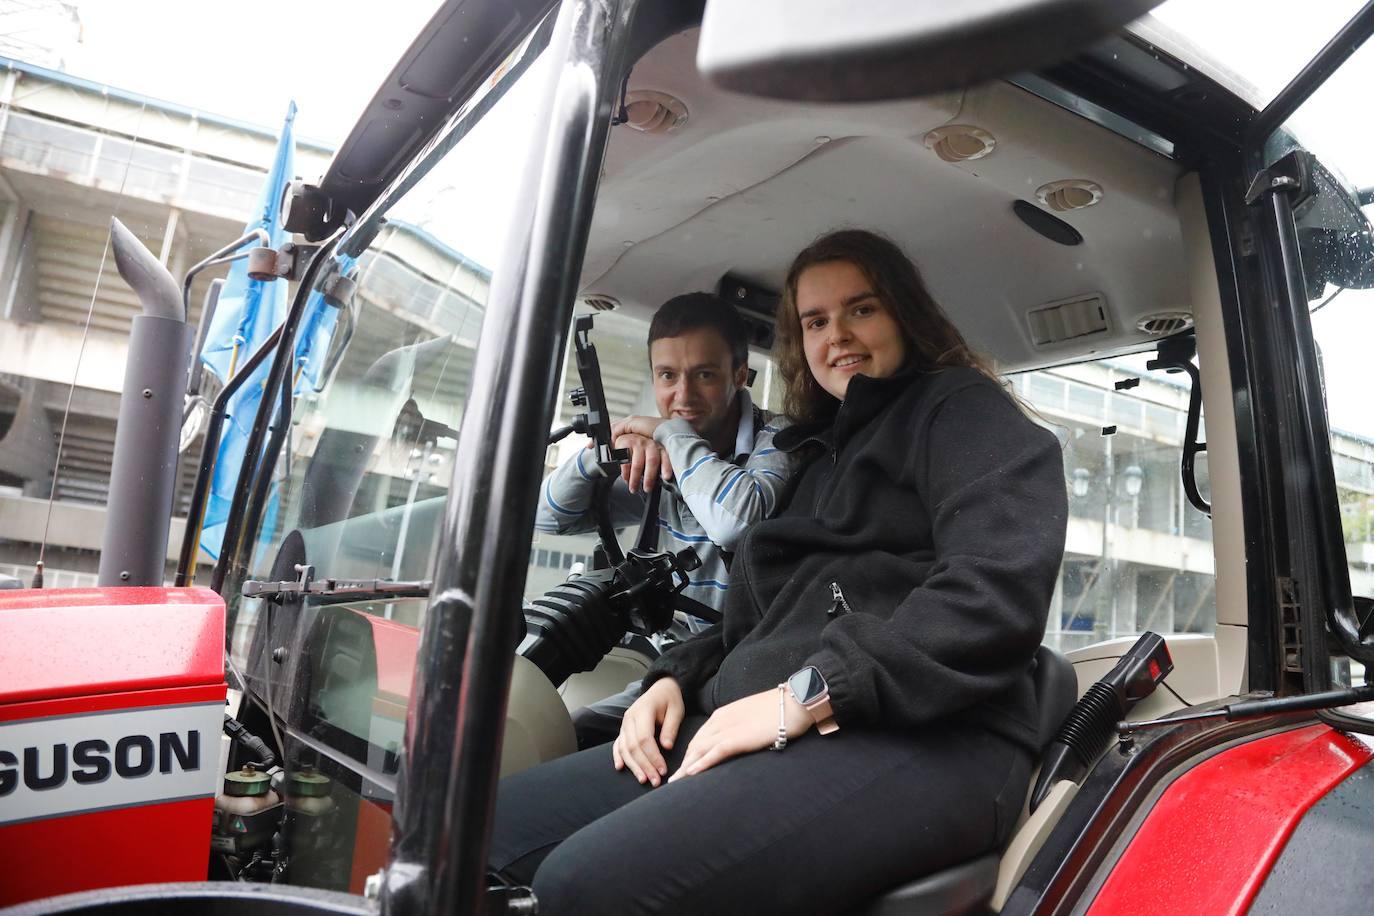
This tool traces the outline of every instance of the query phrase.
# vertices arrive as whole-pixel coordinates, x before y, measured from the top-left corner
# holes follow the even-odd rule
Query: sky
[[[84,41],[69,57],[68,70],[75,75],[270,128],[278,125],[290,98],[298,102],[297,136],[338,146],[395,61],[439,6],[439,0],[389,0],[383,3],[346,0],[241,0],[233,5],[190,0],[78,0]],[[1153,13],[1204,53],[1253,84],[1264,100],[1272,97],[1361,5],[1364,0],[1319,0],[1301,5],[1302,15],[1295,15],[1292,0],[1248,0],[1240,13],[1236,4],[1205,0],[1168,0]],[[1374,41],[1358,52],[1294,117],[1290,126],[1318,156],[1356,186],[1374,185],[1374,118],[1367,103],[1368,87],[1374,85]],[[1374,291],[1348,291],[1321,312],[1314,321],[1329,375],[1329,403],[1333,425],[1374,438],[1374,410],[1368,406],[1365,365],[1374,342]],[[501,233],[489,232],[469,240],[453,240],[475,248],[469,254],[491,265]],[[520,98],[521,113],[496,111],[491,128],[509,116],[512,127],[530,108]],[[492,172],[514,170],[507,148],[504,161],[486,164]],[[497,151],[506,145],[494,140],[480,145]],[[495,194],[505,181],[484,182]]]
[[[68,73],[167,101],[276,129],[293,97],[298,106],[296,136],[338,147],[392,66],[438,7],[438,0],[237,0],[233,3],[211,3],[204,0],[78,0],[84,41],[68,57]]]

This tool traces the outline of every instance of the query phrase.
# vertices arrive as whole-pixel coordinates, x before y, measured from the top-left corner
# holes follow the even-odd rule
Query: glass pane
[[[1265,149],[1270,162],[1297,144],[1313,153],[1347,190],[1374,185],[1374,156],[1370,153],[1374,144],[1374,126],[1366,111],[1369,85],[1374,85],[1374,46],[1366,43],[1318,88],[1312,94],[1283,126]]]
[[[1046,643],[1063,651],[1149,630],[1159,633],[1212,633],[1216,623],[1211,521],[1187,502],[1180,477],[1184,425],[1189,397],[1186,377],[1144,369],[1152,353],[1019,374],[1012,381],[1016,392],[1062,438],[1070,515],[1064,564],[1051,608]],[[1116,391],[1115,382],[1138,377],[1142,381],[1136,388]],[[1205,461],[1199,458],[1199,487],[1206,496]],[[1114,426],[1117,431],[1105,436],[1102,429]]]
[[[1366,43],[1310,97],[1283,128],[1313,153],[1338,181],[1318,183],[1316,198],[1299,208],[1297,219],[1314,336],[1320,355],[1331,440],[1330,445],[1353,595],[1374,598],[1374,413],[1369,404],[1369,350],[1374,337],[1374,243],[1368,221],[1369,209],[1359,207],[1355,186],[1374,185],[1374,122],[1366,104],[1369,86],[1374,79],[1374,44]],[[1283,148],[1271,141],[1271,153]]]
[[[289,447],[280,464],[275,527],[253,563],[259,578],[267,575],[288,532],[300,532],[308,561],[322,577],[424,579],[432,565],[439,513],[451,476],[455,438],[468,393],[476,340],[494,273],[503,269],[499,247],[510,208],[496,202],[513,200],[522,157],[509,155],[533,127],[543,69],[536,61],[469,133],[388,211],[386,222],[357,261],[357,291],[326,358],[325,384],[297,398]]]
[[[1353,595],[1374,598],[1374,414],[1368,405],[1368,343],[1374,339],[1374,290],[1347,290],[1332,300],[1328,298],[1335,290],[1328,287],[1323,298],[1330,301],[1312,316],[1314,334],[1322,355],[1331,437],[1331,447]]]
[[[252,579],[294,578],[296,564],[310,564],[317,578],[420,580],[432,575],[445,494],[452,477],[456,436],[468,397],[474,353],[494,276],[509,269],[501,245],[521,194],[518,185],[531,132],[537,129],[547,71],[542,53],[523,67],[517,52],[485,89],[499,96],[477,123],[455,125],[462,137],[387,211],[386,220],[357,259],[356,290],[326,349],[318,388],[299,391],[251,571]],[[283,833],[292,857],[287,882],[359,892],[362,879],[385,864],[394,783],[421,624],[428,599],[416,598],[350,601],[314,596],[304,603],[237,599],[232,620],[232,658],[256,693],[269,698],[298,738],[287,739],[288,771],[308,770],[330,780],[329,804],[316,819],[296,819]]]
[[[1219,76],[1224,84],[1260,109],[1271,101],[1361,7],[1363,0],[1335,0],[1303,5],[1300,14],[1289,0],[1253,0],[1242,7],[1213,0],[1170,0],[1153,9],[1146,36],[1187,63]]]

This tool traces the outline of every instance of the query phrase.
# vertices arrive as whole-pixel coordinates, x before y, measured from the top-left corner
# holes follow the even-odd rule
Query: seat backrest
[[[1072,665],[1062,654],[1048,646],[1042,644],[1037,650],[1032,674],[1038,706],[1038,731],[1039,747],[1043,750],[1052,739],[1076,702],[1078,694],[1076,673]]]

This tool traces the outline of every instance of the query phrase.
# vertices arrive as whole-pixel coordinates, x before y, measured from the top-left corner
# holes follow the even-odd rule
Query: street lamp
[[[1137,465],[1133,465],[1127,467],[1123,473],[1123,488],[1126,495],[1133,499],[1139,496],[1143,483],[1143,470]]]
[[[1101,582],[1110,605],[1110,617],[1096,616],[1094,628],[1101,636],[1115,637],[1118,632],[1116,581],[1116,562],[1113,556],[1110,532],[1118,517],[1118,499],[1123,496],[1135,501],[1143,489],[1144,471],[1139,465],[1131,464],[1117,475],[1113,454],[1113,436],[1106,436],[1102,482],[1104,498],[1102,519],[1101,550],[1097,572],[1088,588],[1097,588]],[[1073,471],[1070,485],[1073,496],[1080,499],[1087,497],[1091,491],[1095,476],[1090,469],[1079,467]]]

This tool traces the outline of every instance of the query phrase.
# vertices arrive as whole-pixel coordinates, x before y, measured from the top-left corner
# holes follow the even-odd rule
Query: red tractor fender
[[[1299,822],[1320,799],[1374,757],[1369,746],[1321,723],[1251,740],[1207,758],[1183,774],[1166,788],[1130,841],[1088,909],[1091,916],[1157,911],[1182,913],[1239,914],[1247,911]]]

